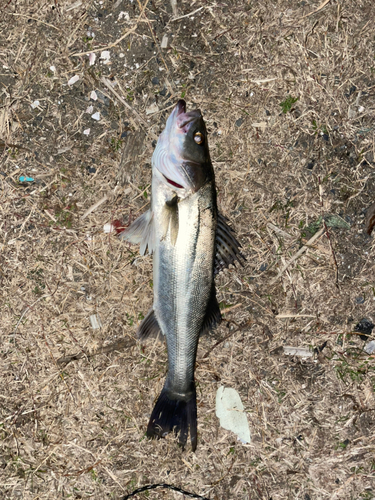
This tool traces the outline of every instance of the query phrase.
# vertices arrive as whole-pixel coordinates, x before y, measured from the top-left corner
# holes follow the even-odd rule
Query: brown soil
[[[375,497],[375,358],[363,350],[369,339],[355,327],[364,317],[375,324],[375,230],[369,235],[370,208],[375,200],[375,36],[373,0],[312,2],[186,1],[133,0],[59,1],[2,0],[0,11],[0,279],[1,336],[0,401],[0,496],[4,499],[118,499],[142,485],[165,482],[213,499],[370,499]],[[181,97],[202,110],[210,133],[209,142],[216,175],[220,211],[232,221],[248,261],[245,267],[226,270],[217,279],[218,297],[225,312],[223,326],[200,342],[196,373],[198,389],[198,449],[181,451],[172,435],[161,441],[150,441],[144,436],[152,406],[162,386],[167,368],[166,346],[156,340],[141,345],[135,341],[135,328],[152,303],[152,260],[103,231],[103,225],[115,219],[131,222],[149,203],[152,149],[173,105]],[[232,433],[221,428],[215,413],[215,393],[221,385],[236,389],[242,398],[252,434],[252,444],[242,445]],[[182,495],[165,489],[141,493],[137,498],[176,499]],[[284,346],[311,348],[313,356],[305,358],[284,355]],[[96,53],[96,61],[90,67],[88,53]],[[91,117],[99,111],[99,122]]]

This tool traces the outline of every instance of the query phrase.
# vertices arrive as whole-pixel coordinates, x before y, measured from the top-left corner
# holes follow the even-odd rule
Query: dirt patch
[[[0,193],[1,421],[0,491],[6,499],[119,498],[145,484],[169,483],[214,499],[369,499],[375,496],[375,374],[374,355],[363,350],[374,334],[354,327],[362,320],[375,323],[374,232],[369,231],[375,188],[375,51],[372,1],[336,3],[278,2],[177,2],[177,13],[169,1],[48,1],[5,0],[0,21]],[[219,209],[232,221],[247,259],[246,267],[226,270],[216,278],[219,300],[226,314],[222,326],[211,336],[201,338],[196,369],[198,404],[198,447],[196,453],[179,449],[172,435],[161,441],[148,441],[144,435],[153,404],[162,387],[167,367],[166,346],[161,342],[134,343],[136,327],[152,304],[152,260],[103,231],[104,224],[117,219],[127,224],[145,210],[150,198],[151,158],[155,142],[173,105],[181,97],[202,111],[208,127],[210,149],[216,175]],[[220,426],[215,414],[215,393],[221,384],[239,391],[250,423],[252,443],[244,446]],[[311,348],[312,357],[285,356],[284,346]],[[176,492],[156,490],[140,494],[139,498],[181,498]]]

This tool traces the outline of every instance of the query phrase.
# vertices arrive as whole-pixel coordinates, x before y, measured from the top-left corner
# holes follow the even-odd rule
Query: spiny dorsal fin
[[[214,267],[214,274],[216,275],[225,268],[229,267],[230,264],[234,265],[237,260],[243,267],[243,264],[242,260],[246,260],[240,251],[241,246],[234,235],[234,230],[226,223],[227,219],[219,213],[218,217],[216,235],[216,251]]]

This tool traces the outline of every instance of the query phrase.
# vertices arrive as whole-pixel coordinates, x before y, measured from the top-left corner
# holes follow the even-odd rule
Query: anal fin
[[[162,332],[158,322],[155,315],[153,308],[151,308],[143,320],[138,328],[137,332],[137,336],[139,340],[145,340],[149,338],[162,338]]]
[[[206,334],[220,324],[222,320],[222,318],[218,302],[216,296],[216,290],[214,284],[213,284],[209,301],[207,305],[206,314],[203,323],[200,335],[204,335]]]

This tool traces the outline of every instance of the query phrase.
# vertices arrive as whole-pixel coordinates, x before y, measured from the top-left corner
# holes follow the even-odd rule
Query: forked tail
[[[164,386],[152,412],[147,431],[147,436],[154,438],[159,438],[164,436],[173,430],[176,436],[178,436],[179,443],[183,448],[186,444],[189,431],[191,442],[192,450],[195,451],[197,444],[197,417],[196,394],[195,384],[193,381],[190,388],[185,394],[178,394],[167,387],[167,384]]]

